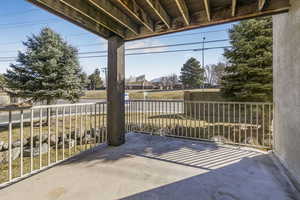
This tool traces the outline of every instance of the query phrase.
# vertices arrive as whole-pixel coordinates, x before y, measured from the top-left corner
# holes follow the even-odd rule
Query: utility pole
[[[202,64],[203,70],[205,68],[204,55],[205,57],[204,53],[204,49],[205,45],[204,47],[205,43],[205,39],[207,38],[203,37],[202,50]]]
[[[202,50],[202,66],[204,71],[205,69],[205,63],[204,58],[205,60],[204,56],[205,57],[204,51],[205,43],[205,39],[207,38],[203,37]],[[203,87],[204,87],[204,86],[203,85]]]
[[[108,83],[107,74],[108,70],[107,72],[107,67],[103,68],[101,68],[101,70],[105,75],[105,86],[107,89]]]

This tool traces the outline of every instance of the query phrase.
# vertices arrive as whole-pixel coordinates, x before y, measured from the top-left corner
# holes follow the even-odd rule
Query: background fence
[[[128,102],[127,115],[127,126],[130,131],[144,132],[154,134],[187,138],[203,140],[256,147],[261,148],[268,149],[272,148],[272,130],[273,108],[272,103],[256,103],[234,102],[202,102],[198,101],[148,100],[132,100]]]

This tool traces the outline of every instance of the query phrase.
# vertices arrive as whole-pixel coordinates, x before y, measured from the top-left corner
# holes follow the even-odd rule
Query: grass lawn
[[[154,90],[127,90],[129,91],[125,91],[130,94],[129,95],[130,99],[144,99],[144,92],[147,92],[147,99],[155,100],[156,99],[179,99],[183,99],[184,95],[184,91],[190,91],[188,90],[172,90],[168,91]],[[104,90],[99,90],[93,91],[89,90],[85,92],[85,96],[82,97],[82,99],[105,99],[106,97],[106,91]],[[194,90],[190,90],[193,91],[219,91],[219,89],[196,89]]]

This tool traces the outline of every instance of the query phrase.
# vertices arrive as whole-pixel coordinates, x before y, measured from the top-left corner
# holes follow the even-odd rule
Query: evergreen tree
[[[225,75],[222,81],[222,91],[225,96],[233,100],[246,101],[272,101],[272,21],[271,17],[263,17],[265,18],[253,19],[244,21],[234,26],[229,32],[232,48],[225,50],[224,56],[227,58],[229,66],[225,68]]]
[[[199,61],[192,57],[193,58],[188,59],[181,69],[181,74],[180,79],[185,88],[196,88],[201,86],[204,82],[204,75],[205,71],[201,66]]]
[[[29,99],[35,102],[45,101],[50,104],[57,99],[65,99],[73,102],[77,101],[82,93],[82,89],[83,89],[80,77],[81,71],[78,60],[78,50],[68,44],[56,33],[49,28],[43,28],[39,35],[33,35],[32,37],[28,37],[27,41],[22,43],[27,47],[25,53],[19,52],[17,60],[18,64],[11,64],[9,69],[5,75],[7,82],[7,86],[14,94],[14,95],[25,99]]]
[[[103,87],[103,82],[100,76],[100,71],[99,69],[95,69],[94,73],[93,73],[88,77],[89,81],[89,88],[92,90],[97,90],[95,89],[99,88]]]
[[[0,74],[0,90],[3,90],[5,86],[5,78],[3,74]]]
[[[80,74],[81,84],[83,87],[83,88],[87,89],[88,85],[89,87],[89,82],[90,82],[86,73],[84,72],[83,72]]]

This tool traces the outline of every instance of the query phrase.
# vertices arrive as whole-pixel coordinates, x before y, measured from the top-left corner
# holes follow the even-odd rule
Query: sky
[[[0,73],[5,73],[12,61],[3,61],[8,59],[2,57],[17,57],[17,51],[23,51],[24,47],[21,41],[26,41],[27,37],[33,34],[38,34],[43,27],[49,27],[61,35],[66,41],[79,49],[79,52],[102,51],[107,50],[107,44],[106,40],[37,7],[24,0],[3,0],[0,9]],[[158,54],[136,55],[126,56],[125,60],[126,62],[125,68],[126,78],[133,76],[146,75],[146,79],[149,80],[174,73],[180,76],[180,70],[182,66],[190,57],[194,57],[202,63],[202,51],[190,51],[188,52],[182,52]],[[204,36],[206,41],[228,39],[228,30],[233,24],[226,24],[177,33],[125,43],[125,48],[131,48],[194,42],[201,42]],[[80,58],[80,64],[82,68],[87,74],[91,74],[96,68],[105,68],[107,65],[107,57],[97,57],[95,58]],[[205,65],[217,63],[224,60],[223,53],[223,49],[205,50]],[[127,53],[154,52],[171,50],[186,49],[193,49],[202,48],[202,44],[174,47],[162,47],[154,49],[136,50],[125,51]],[[205,48],[229,45],[228,41],[223,42],[209,43],[205,44]],[[81,57],[103,55],[105,54],[89,54],[87,55],[80,55]],[[104,73],[101,74],[104,78]]]

